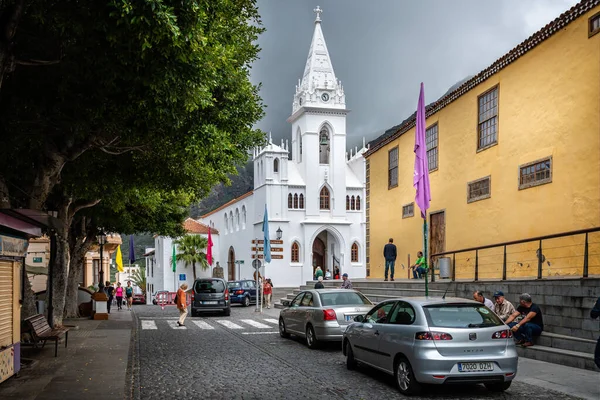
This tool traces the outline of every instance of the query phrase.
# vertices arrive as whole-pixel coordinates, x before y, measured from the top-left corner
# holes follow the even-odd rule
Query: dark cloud
[[[433,101],[445,93],[452,85],[470,75],[474,75],[577,2],[573,0],[511,0],[495,1],[473,0],[444,1],[362,0],[258,0],[258,5],[266,31],[258,40],[262,50],[252,69],[252,82],[262,83],[261,95],[267,107],[265,117],[257,126],[265,131],[272,131],[273,139],[290,138],[290,128],[286,120],[291,113],[295,86],[302,75],[314,27],[314,8],[318,5],[324,10],[322,27],[336,74],[344,86],[347,106],[352,110],[348,117],[347,126],[348,142],[350,146],[358,145],[364,135],[368,140],[401,121],[415,111],[420,81],[425,82],[426,102]]]

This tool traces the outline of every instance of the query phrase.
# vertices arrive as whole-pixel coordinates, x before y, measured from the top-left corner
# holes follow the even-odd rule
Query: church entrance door
[[[313,256],[312,257],[313,277],[315,276],[315,272],[317,267],[321,267],[321,268],[325,273],[325,260],[326,246],[322,239],[318,237],[314,240],[312,251]]]

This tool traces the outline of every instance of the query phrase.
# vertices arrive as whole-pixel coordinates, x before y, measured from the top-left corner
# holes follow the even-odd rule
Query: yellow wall
[[[599,11],[600,7],[595,7],[511,64],[427,119],[427,127],[437,122],[439,134],[439,169],[430,174],[432,197],[430,212],[445,210],[446,223],[445,250],[454,250],[580,229],[600,226],[600,34],[588,39],[588,18]],[[412,185],[414,150],[414,128],[368,157],[370,168],[369,220],[370,236],[368,251],[371,277],[382,277],[384,264],[382,248],[392,236],[398,248],[397,277],[406,277],[406,272],[398,264],[406,264],[409,252],[413,263],[422,245],[422,221],[415,203],[415,217],[402,219],[402,205],[414,201],[415,191]],[[477,139],[478,95],[499,84],[499,106],[498,145],[477,153]],[[580,274],[583,254],[583,236],[571,239],[555,240],[544,254],[551,263],[543,275]],[[553,156],[552,183],[522,190],[518,189],[519,165],[546,157]],[[511,254],[508,276],[537,276],[536,245],[533,250],[514,247],[506,250]],[[491,198],[467,204],[467,182],[491,175]],[[399,179],[397,188],[388,190],[388,150],[399,145]],[[460,255],[464,262],[457,262],[457,278],[471,278],[475,258],[473,253]],[[486,259],[487,277],[497,276],[502,264],[501,255],[490,256],[502,249],[492,249]],[[590,272],[600,273],[599,247],[600,235],[595,235],[596,241],[590,248]],[[516,265],[524,260],[529,260],[530,268]]]

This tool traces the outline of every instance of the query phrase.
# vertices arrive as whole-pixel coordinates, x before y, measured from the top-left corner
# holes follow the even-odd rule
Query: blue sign
[[[181,281],[185,281],[186,279],[186,274],[179,274],[179,280]]]

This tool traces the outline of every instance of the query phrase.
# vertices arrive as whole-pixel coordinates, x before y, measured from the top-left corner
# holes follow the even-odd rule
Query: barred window
[[[390,189],[398,186],[398,146],[389,151],[388,158],[389,156],[388,165],[388,188]]]
[[[360,210],[361,208],[360,200],[360,196],[357,196],[356,199],[356,210]]]
[[[299,207],[300,209],[304,209],[304,196],[305,195],[301,194],[299,196]]]
[[[293,195],[290,193],[288,196],[288,208],[291,209],[293,208]]]
[[[293,203],[294,209],[298,209],[298,194],[294,194],[294,199]]]
[[[299,246],[298,242],[294,242],[292,245],[291,250],[291,261],[294,262],[299,262]]]
[[[355,198],[353,195],[351,198],[351,210],[355,210]]]
[[[327,187],[323,187],[320,192],[320,209],[323,210],[329,210],[330,208],[330,195],[329,191]]]
[[[536,161],[520,166],[520,171],[519,190],[552,182],[552,156],[544,159]]]
[[[358,245],[356,242],[352,244],[351,251],[351,262],[358,262],[359,259],[358,254]]]
[[[496,87],[491,90],[478,97],[478,150],[483,149],[497,143],[498,108],[498,87]]]
[[[414,202],[403,206],[402,209],[402,218],[414,217]]]
[[[350,196],[347,195],[346,198],[346,210],[350,210]]]
[[[437,123],[426,130],[426,140],[427,156],[429,172],[438,168],[438,125]]]
[[[489,176],[468,183],[468,194],[467,201],[468,203],[481,200],[486,199],[491,197],[491,180]]]

